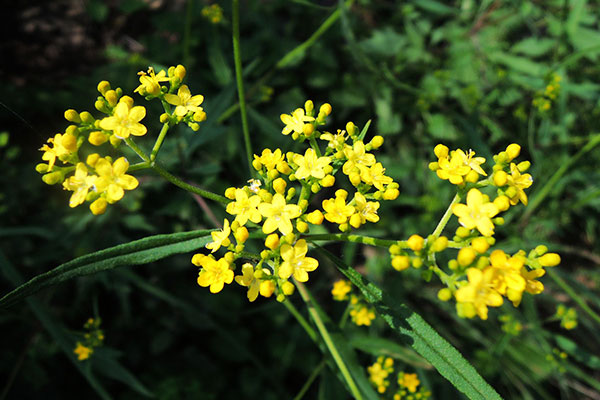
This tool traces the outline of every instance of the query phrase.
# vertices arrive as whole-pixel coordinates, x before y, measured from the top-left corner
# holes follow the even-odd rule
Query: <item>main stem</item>
[[[443,230],[447,224],[452,215],[452,211],[453,205],[459,202],[461,197],[457,192],[447,209],[445,213],[439,222],[432,234],[433,238],[434,239],[440,236]]]
[[[239,23],[240,19],[239,14],[239,0],[232,0],[233,16],[233,36],[232,34],[233,44],[235,69],[238,94],[242,124],[243,133],[250,176],[254,176],[255,172],[252,166],[253,155],[250,138],[247,117],[246,102],[243,83],[242,68],[240,49],[240,32]]]

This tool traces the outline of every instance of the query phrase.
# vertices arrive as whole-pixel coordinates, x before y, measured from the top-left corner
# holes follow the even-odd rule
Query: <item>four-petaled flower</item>
[[[379,216],[377,215],[377,211],[380,206],[379,202],[367,202],[365,196],[359,192],[354,195],[356,213],[360,218],[360,223],[363,224],[367,221],[374,223],[379,222]]]
[[[245,263],[242,267],[242,275],[235,276],[235,281],[240,285],[248,288],[247,296],[250,302],[255,301],[258,296],[260,287],[261,281],[255,277],[255,273],[254,268],[251,263]]]
[[[515,191],[515,195],[510,197],[510,203],[515,206],[520,200],[524,205],[528,205],[528,199],[523,189],[529,188],[533,182],[533,177],[529,174],[524,174],[522,175],[517,167],[514,163],[510,163],[511,174],[507,176],[507,182],[509,186],[508,192],[509,194],[511,189]]]
[[[216,260],[211,256],[205,256],[200,258],[194,263],[202,267],[197,280],[198,284],[203,287],[209,287],[210,293],[217,293],[221,291],[225,284],[230,284],[234,278],[234,273],[230,268],[230,264],[223,258]]]
[[[206,243],[206,248],[210,249],[212,254],[216,251],[222,246],[227,247],[230,243],[229,236],[231,233],[230,225],[228,220],[224,219],[223,229],[219,231],[215,231],[211,232],[211,236],[213,241],[207,244]]]
[[[362,181],[367,184],[375,186],[379,190],[385,190],[385,186],[390,184],[394,181],[391,177],[385,176],[385,170],[381,163],[377,162],[369,168],[359,165],[360,175]]]
[[[182,85],[178,90],[177,95],[173,94],[165,94],[165,99],[168,103],[176,106],[174,113],[176,116],[183,117],[189,112],[196,112],[203,111],[203,108],[199,106],[201,105],[204,99],[203,95],[198,95],[192,96],[190,91],[187,85]]]
[[[331,293],[334,300],[339,301],[343,301],[347,299],[349,294],[352,289],[350,282],[346,280],[340,279],[334,283]]]
[[[459,288],[456,292],[455,296],[457,303],[473,307],[474,310],[481,319],[486,320],[488,315],[488,306],[499,307],[503,302],[503,298],[494,288],[493,283],[495,272],[492,268],[487,268],[482,271],[476,268],[470,268],[467,270],[468,284]]]
[[[124,101],[120,101],[115,108],[112,116],[104,118],[100,122],[100,126],[103,130],[113,131],[115,136],[120,139],[126,139],[131,135],[138,136],[142,136],[146,134],[148,128],[139,122],[146,116],[146,109],[142,106],[136,106],[131,108],[128,102]]]
[[[318,179],[322,179],[326,176],[325,167],[330,166],[331,158],[329,157],[317,157],[316,152],[311,148],[306,150],[304,157],[303,155],[296,154],[293,159],[294,163],[298,165],[298,168],[295,173],[296,179],[307,179],[311,177]]]
[[[329,199],[323,200],[322,205],[324,212],[325,210],[324,218],[333,223],[342,224],[346,223],[349,217],[351,217],[355,210],[353,206],[346,204],[344,197],[340,196],[336,196],[334,200],[333,198]]]
[[[259,204],[258,209],[265,219],[262,229],[265,234],[270,234],[276,230],[280,231],[282,235],[287,235],[293,232],[293,226],[290,220],[301,216],[302,210],[298,205],[292,204],[286,204],[286,201],[283,195],[276,193],[273,197],[271,203],[263,203]]]
[[[84,163],[78,163],[76,167],[75,174],[71,176],[62,183],[65,190],[73,191],[68,205],[72,208],[82,204],[85,200],[90,188],[92,188],[97,181],[97,176],[94,175],[88,176],[88,170]]]
[[[142,71],[137,74],[140,75],[139,80],[141,84],[133,91],[136,92],[143,96],[149,95],[156,96],[160,94],[161,89],[160,82],[170,81],[166,75],[166,71],[162,70],[157,74],[155,72],[153,68],[149,67],[147,73]]]
[[[260,197],[256,195],[253,195],[249,197],[245,190],[241,189],[235,189],[235,201],[228,204],[226,208],[226,212],[232,215],[236,215],[235,221],[236,221],[241,225],[245,225],[248,220],[252,221],[254,223],[258,223],[261,221],[262,217],[257,208],[261,201]]]
[[[98,175],[98,178],[95,182],[96,191],[100,193],[106,192],[106,199],[108,203],[112,204],[120,200],[124,195],[124,190],[134,190],[138,185],[138,180],[133,176],[125,174],[129,167],[129,163],[125,157],[120,157],[111,165],[110,161],[105,158],[99,159],[94,166]]]
[[[42,158],[44,161],[48,161],[48,172],[52,170],[57,158],[63,161],[73,153],[77,151],[77,140],[74,135],[68,133],[64,134],[56,134],[53,138],[49,138],[47,142],[53,145],[52,148],[45,143],[39,150],[44,151]]]
[[[304,109],[298,107],[291,115],[285,114],[281,114],[280,117],[281,121],[286,125],[282,130],[282,134],[287,135],[294,132],[302,135],[304,127],[304,123],[314,121],[314,117],[309,116],[305,115]]]
[[[293,247],[291,245],[287,244],[282,245],[280,250],[283,261],[279,267],[279,277],[282,279],[287,279],[292,275],[298,282],[306,282],[308,279],[308,272],[314,271],[318,266],[318,262],[316,259],[309,257],[305,257],[308,250],[307,242],[303,239],[299,239]]]
[[[494,231],[494,224],[490,219],[500,212],[495,204],[485,200],[483,194],[477,189],[473,188],[468,192],[467,197],[466,204],[455,204],[452,208],[452,212],[459,217],[459,223],[467,229],[472,229],[477,228],[482,235],[488,237],[493,235]]]
[[[364,143],[361,141],[356,141],[353,146],[347,146],[344,150],[344,154],[347,159],[342,168],[344,174],[348,175],[356,169],[362,166],[369,167],[376,163],[374,154],[366,153]]]

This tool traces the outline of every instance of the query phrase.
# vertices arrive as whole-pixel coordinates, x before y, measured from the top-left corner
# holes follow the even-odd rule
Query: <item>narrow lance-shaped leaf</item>
[[[404,342],[412,346],[415,350],[435,367],[438,371],[443,376],[470,399],[488,400],[493,399],[501,399],[500,395],[484,380],[467,360],[449,343],[444,339],[416,313],[404,305],[399,304],[392,298],[375,285],[370,282],[351,267],[344,264],[342,260],[326,250],[318,247],[318,251],[333,261],[339,271],[347,277],[362,293],[368,302],[374,306],[377,312],[388,324],[392,329],[398,333]]]
[[[10,292],[0,299],[0,308],[8,307],[16,302],[33,294],[46,287],[58,284],[72,278],[88,275],[126,265],[137,265],[149,263],[175,254],[190,252],[204,246],[210,239],[208,230],[201,230],[179,233],[153,236],[103,250],[77,258],[61,265],[52,270],[37,276]]]

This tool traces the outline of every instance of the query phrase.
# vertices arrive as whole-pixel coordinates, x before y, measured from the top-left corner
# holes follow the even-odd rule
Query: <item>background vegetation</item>
[[[437,143],[468,149],[488,158],[512,142],[521,143],[534,179],[528,208],[514,207],[499,232],[501,247],[510,252],[544,243],[562,255],[562,265],[543,278],[546,290],[534,299],[528,295],[517,310],[509,304],[491,312],[489,321],[458,319],[451,303],[437,301],[438,282],[424,283],[417,271],[390,272],[388,252],[353,244],[330,246],[330,250],[418,312],[464,355],[497,391],[507,398],[563,399],[600,398],[600,338],[599,331],[600,197],[599,105],[600,9],[593,1],[395,1],[369,0],[346,1],[242,1],[241,44],[253,149],[257,153],[264,147],[289,149],[278,116],[302,105],[306,99],[333,105],[331,130],[351,120],[361,127],[372,118],[371,131],[387,139],[378,156],[401,189],[400,199],[382,206],[382,221],[367,234],[383,238],[401,238],[431,232],[450,201],[454,188],[427,169]],[[218,193],[249,179],[238,109],[232,51],[230,2],[220,2],[224,17],[216,24],[203,14],[204,1],[119,0],[13,2],[3,23],[0,99],[0,290],[4,294],[26,279],[83,254],[155,234],[211,228],[225,216],[222,208],[175,188],[152,173],[140,176],[141,187],[97,218],[85,207],[69,210],[67,193],[44,184],[33,167],[40,161],[39,146],[66,126],[62,116],[65,109],[92,110],[98,81],[105,79],[129,91],[138,85],[136,73],[150,66],[186,65],[192,92],[204,94],[208,120],[197,133],[180,124],[161,149],[161,162],[176,175]],[[123,400],[151,393],[159,399],[294,398],[324,357],[282,305],[265,299],[249,305],[244,290],[231,286],[216,297],[196,284],[197,271],[188,254],[171,257],[142,267],[124,268],[70,281],[0,313],[3,353],[0,362],[2,398],[89,398],[105,392]],[[417,373],[436,398],[458,398],[458,392],[414,352],[397,346],[381,320],[369,328],[348,326],[345,332],[365,368],[380,354],[390,355]],[[72,351],[78,333],[89,316],[101,317],[106,340],[88,364],[73,362]],[[326,261],[311,277],[310,289],[336,320],[344,310],[331,300],[330,290],[338,272]],[[333,373],[324,367],[304,398],[343,399],[349,396]],[[555,314],[560,303],[578,310],[577,329],[564,330]],[[547,86],[556,75],[561,78],[556,98],[548,95]]]

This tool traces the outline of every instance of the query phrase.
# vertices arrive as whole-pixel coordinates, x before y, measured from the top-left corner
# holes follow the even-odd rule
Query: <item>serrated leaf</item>
[[[500,395],[488,384],[460,353],[417,314],[406,306],[398,303],[390,296],[360,274],[353,268],[346,265],[337,257],[325,249],[318,248],[319,252],[331,260],[342,274],[346,276],[361,292],[369,303],[373,305],[379,315],[400,337],[403,342],[411,346],[428,361],[452,384],[469,398],[482,400],[501,399]]]
[[[504,65],[510,68],[515,71],[524,73],[533,76],[542,76],[546,67],[543,65],[530,60],[530,59],[524,57],[516,56],[501,52],[490,53],[489,57],[493,60],[493,61]]]
[[[376,356],[384,355],[396,359],[404,361],[404,362],[417,368],[426,369],[433,369],[432,365],[408,347],[399,344],[391,340],[379,337],[368,336],[363,334],[355,334],[350,338],[349,343],[355,348],[373,355]]]
[[[46,287],[58,284],[72,278],[93,274],[127,265],[137,265],[149,263],[169,256],[174,254],[190,252],[203,246],[210,241],[209,235],[211,231],[203,230],[171,234],[157,235],[134,241],[126,244],[120,245],[77,258],[61,265],[52,270],[37,276],[7,294],[0,299],[0,308],[4,308],[33,294]]]

